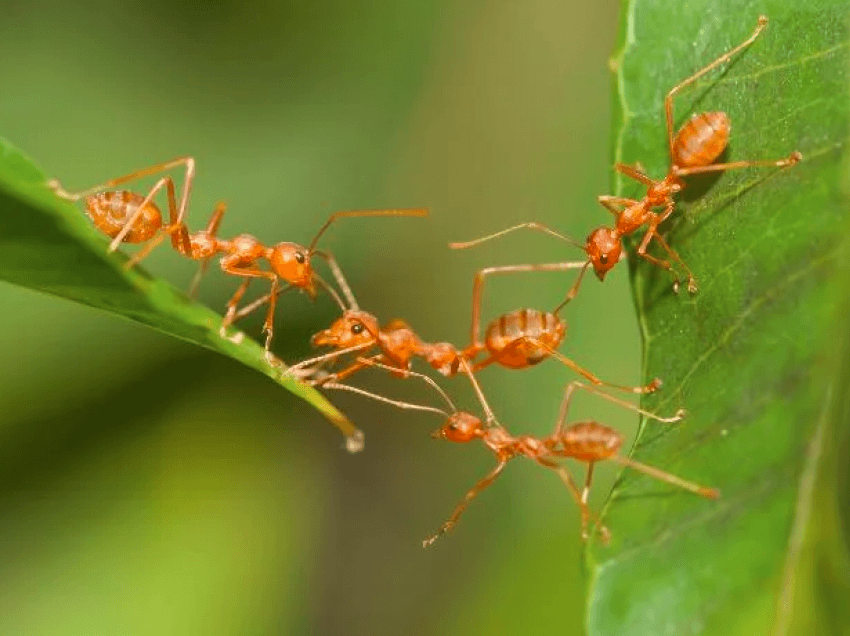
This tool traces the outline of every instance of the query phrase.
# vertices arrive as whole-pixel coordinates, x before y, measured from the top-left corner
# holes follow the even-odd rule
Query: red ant
[[[581,510],[582,539],[587,540],[590,520],[594,522],[603,542],[609,541],[610,533],[587,505],[596,462],[609,460],[642,472],[654,478],[708,498],[719,498],[719,491],[692,483],[659,469],[618,454],[624,440],[617,431],[594,421],[584,421],[566,425],[569,407],[574,391],[581,389],[652,419],[666,423],[676,423],[686,415],[682,408],[670,417],[661,417],[576,380],[566,387],[556,427],[552,435],[541,438],[529,435],[513,436],[501,425],[487,426],[477,417],[468,412],[459,411],[445,392],[430,377],[409,370],[407,374],[420,378],[436,389],[445,401],[450,410],[395,400],[356,387],[335,383],[327,383],[324,388],[345,390],[404,409],[432,412],[443,415],[446,419],[441,428],[432,433],[432,437],[465,444],[479,438],[494,453],[498,462],[496,467],[468,491],[438,532],[423,541],[423,548],[432,545],[440,536],[453,528],[470,502],[495,481],[510,460],[522,455],[558,473]],[[555,460],[569,457],[587,464],[584,488],[579,488],[568,469]],[[479,399],[487,413],[491,409],[476,384]],[[369,361],[368,365],[396,371],[395,367]]]
[[[427,209],[362,210],[335,212],[319,230],[308,247],[284,241],[268,247],[249,234],[241,234],[229,240],[219,239],[216,235],[226,208],[224,203],[218,203],[205,230],[190,234],[184,221],[195,170],[194,158],[183,157],[111,180],[78,193],[67,193],[55,179],[48,184],[58,196],[74,201],[85,197],[87,212],[97,228],[113,238],[108,251],[114,251],[121,242],[149,242],[127,262],[127,268],[137,264],[169,234],[172,238],[172,246],[183,256],[204,262],[192,285],[194,289],[206,265],[214,255],[221,254],[220,266],[224,272],[244,279],[228,303],[221,329],[222,336],[237,317],[237,307],[253,278],[265,278],[271,282],[271,292],[266,298],[269,306],[263,328],[266,335],[265,349],[269,359],[275,309],[279,292],[290,289],[301,289],[314,299],[316,295],[316,282],[325,288],[344,310],[344,304],[332,288],[314,272],[310,259],[315,255],[326,260],[340,288],[351,306],[356,307],[356,301],[336,261],[330,253],[316,249],[317,241],[336,219],[349,217],[400,216],[426,216]],[[160,178],[145,197],[129,191],[110,189],[123,183],[174,168],[180,165],[186,165],[182,196],[178,205],[175,200],[174,183],[170,176]],[[170,223],[163,226],[161,213],[153,201],[155,194],[165,186],[167,192]],[[257,266],[257,261],[267,260],[271,270],[264,270]],[[253,303],[248,309],[252,310],[263,303]],[[243,310],[238,317],[244,316],[248,311]],[[287,284],[281,288],[280,280]]]
[[[382,328],[374,315],[358,309],[348,310],[328,328],[314,335],[311,341],[314,346],[333,346],[336,351],[306,360],[290,368],[288,372],[301,375],[306,369],[349,353],[356,353],[360,356],[377,347],[381,352],[368,358],[360,357],[341,371],[313,380],[314,385],[339,381],[364,368],[371,362],[379,362],[395,369],[400,378],[409,370],[414,357],[422,357],[434,368],[446,376],[455,375],[461,368],[474,383],[473,373],[495,363],[515,370],[535,365],[551,355],[598,386],[608,386],[632,393],[651,393],[662,384],[657,378],[647,386],[627,387],[605,382],[557,351],[566,334],[566,323],[554,312],[544,312],[532,309],[520,309],[503,315],[488,325],[483,342],[480,336],[480,308],[484,277],[496,273],[535,271],[560,271],[577,265],[558,263],[553,264],[508,266],[483,269],[476,274],[473,295],[471,344],[461,351],[449,343],[428,343],[421,340],[412,328],[400,320],[394,320]],[[475,363],[475,358],[485,351],[489,356]],[[487,411],[488,422],[495,421],[492,412]]]
[[[794,165],[802,159],[801,153],[795,151],[786,158],[775,161],[739,161],[728,163],[713,163],[727,148],[730,132],[730,120],[725,112],[711,112],[694,115],[674,135],[673,120],[673,98],[677,93],[751,44],[767,26],[768,18],[760,15],[757,27],[750,37],[671,89],[665,97],[666,126],[671,160],[667,175],[659,181],[647,176],[639,166],[615,164],[615,170],[647,186],[647,193],[642,200],[604,195],[597,200],[616,217],[616,227],[600,227],[590,234],[583,245],[539,223],[534,222],[521,224],[472,241],[449,244],[452,249],[467,248],[523,228],[538,230],[578,246],[586,252],[588,260],[578,264],[583,268],[566,302],[576,293],[582,276],[590,264],[600,280],[623,258],[623,239],[644,227],[648,228],[637,249],[637,254],[642,258],[670,272],[674,280],[674,291],[678,291],[680,280],[669,260],[658,259],[646,252],[653,237],[664,251],[683,268],[687,275],[689,293],[697,292],[696,281],[691,271],[681,258],[658,233],[658,228],[673,212],[675,203],[673,197],[687,185],[683,178],[692,175],[750,167],[784,167]],[[657,207],[664,207],[661,213],[652,212]]]
[[[121,243],[148,243],[145,247],[134,255],[126,264],[129,269],[150,253],[166,236],[171,235],[173,248],[181,252],[190,250],[189,238],[183,221],[186,213],[195,172],[195,160],[191,157],[179,157],[173,160],[155,165],[108,181],[77,193],[66,192],[57,179],[50,180],[47,184],[57,196],[72,201],[85,199],[86,213],[97,229],[112,239],[107,252],[114,252]],[[135,180],[170,170],[180,166],[185,167],[182,193],[178,204],[175,197],[175,187],[171,175],[160,178],[145,196],[126,190],[113,190],[116,186]],[[163,214],[153,201],[154,197],[165,186],[168,201],[169,223],[163,226]]]
[[[589,507],[588,502],[594,467],[597,462],[608,460],[639,471],[659,480],[707,498],[718,498],[719,490],[704,487],[682,479],[674,475],[619,454],[624,440],[621,434],[612,428],[591,420],[565,424],[572,395],[576,389],[585,390],[657,421],[671,423],[679,421],[686,414],[681,410],[671,417],[665,418],[639,408],[576,380],[567,386],[555,430],[550,436],[541,438],[529,435],[513,436],[503,426],[486,426],[478,417],[466,412],[453,412],[441,427],[432,433],[432,437],[459,443],[466,443],[479,439],[493,452],[498,462],[496,467],[470,489],[437,532],[423,541],[423,548],[432,545],[440,536],[453,528],[470,502],[497,479],[509,461],[520,456],[524,456],[547,468],[556,470],[581,510],[582,539],[587,540],[589,520],[595,522],[604,542],[608,541],[609,533]],[[587,464],[584,487],[580,490],[567,468],[555,461],[562,458],[571,458]]]

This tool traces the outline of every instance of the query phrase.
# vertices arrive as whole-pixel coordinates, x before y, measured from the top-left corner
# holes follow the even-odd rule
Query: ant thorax
[[[378,334],[378,339],[380,346],[386,357],[399,366],[405,368],[409,368],[411,359],[416,355],[421,355],[423,351],[423,343],[411,328],[398,325],[391,329],[383,328]]]
[[[650,214],[649,208],[642,202],[637,202],[632,205],[626,207],[618,217],[616,221],[616,231],[621,236],[632,234],[645,224]]]
[[[542,439],[528,435],[522,435],[516,439],[516,449],[518,453],[528,457],[541,457],[550,454],[550,450]]]
[[[231,258],[230,262],[237,262],[241,264],[252,264],[266,256],[266,248],[260,241],[253,236],[248,234],[241,234],[228,241],[221,241],[221,244],[226,247],[228,254]]]
[[[189,239],[192,259],[199,260],[215,255],[219,251],[220,245],[220,241],[206,231],[201,231],[189,235]]]
[[[515,446],[518,440],[514,437],[504,428],[500,426],[496,426],[485,429],[483,437],[483,441],[485,445],[495,453],[499,455],[506,454],[512,456],[516,454]]]

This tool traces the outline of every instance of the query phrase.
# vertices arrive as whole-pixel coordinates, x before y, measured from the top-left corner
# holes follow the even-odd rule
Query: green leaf
[[[850,628],[850,570],[838,502],[847,492],[847,481],[837,479],[842,440],[847,441],[849,372],[838,364],[848,357],[846,258],[841,245],[848,227],[845,151],[850,120],[848,6],[845,0],[786,1],[632,0],[625,2],[620,48],[615,60],[615,161],[642,163],[650,175],[664,175],[669,164],[662,102],[668,89],[750,35],[760,13],[770,17],[769,27],[748,49],[683,92],[674,102],[677,128],[694,112],[726,111],[733,131],[727,160],[779,159],[798,149],[804,162],[789,169],[752,168],[690,179],[664,232],[699,280],[698,294],[672,294],[669,274],[646,262],[632,260],[633,290],[644,341],[645,377],[660,376],[666,384],[645,406],[664,415],[685,406],[690,416],[677,426],[643,422],[631,454],[640,461],[722,491],[720,500],[706,500],[626,469],[604,508],[604,520],[614,536],[609,546],[593,543],[588,547],[589,597],[587,624],[590,635],[725,635],[846,634]],[[615,191],[626,196],[642,196],[636,184],[619,177]]]
[[[57,197],[46,187],[47,177],[27,158],[5,141],[0,138],[0,279],[111,312],[168,334],[223,354],[259,371],[316,408],[347,437],[347,448],[353,452],[362,449],[363,433],[315,390],[282,373],[266,361],[262,347],[247,337],[237,344],[219,335],[221,317],[187,297],[165,281],[153,278],[140,268],[126,269],[122,263],[127,259],[119,254],[107,254],[108,243],[73,204]]]

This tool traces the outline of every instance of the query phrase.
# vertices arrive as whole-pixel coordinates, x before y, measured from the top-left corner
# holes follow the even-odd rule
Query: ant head
[[[599,279],[603,280],[608,271],[614,267],[619,261],[622,253],[622,242],[618,233],[613,228],[600,227],[589,235],[586,242],[585,250]]]
[[[484,425],[478,417],[466,412],[461,411],[453,414],[446,421],[441,428],[431,434],[434,439],[443,439],[454,442],[461,443],[465,443],[484,435]]]
[[[330,346],[340,348],[352,347],[377,341],[379,332],[379,325],[377,319],[373,315],[363,311],[348,310],[328,328],[314,335],[311,341],[313,346]]]
[[[313,269],[310,260],[312,255],[308,249],[300,244],[284,242],[276,244],[272,249],[269,258],[272,268],[279,277],[294,287],[305,290],[311,298],[315,298],[316,292]]]

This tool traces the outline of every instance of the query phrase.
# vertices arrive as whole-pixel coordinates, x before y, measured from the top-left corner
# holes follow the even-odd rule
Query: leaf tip
[[[355,428],[353,432],[347,435],[345,445],[346,451],[353,454],[361,452],[364,448],[365,444],[365,437],[363,432],[359,429]]]

